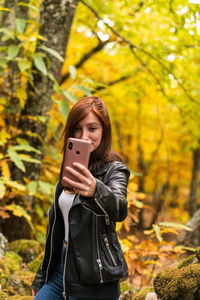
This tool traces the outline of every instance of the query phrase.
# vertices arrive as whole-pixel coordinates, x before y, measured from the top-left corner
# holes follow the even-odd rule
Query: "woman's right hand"
[[[32,295],[34,298],[37,294],[38,292],[39,291],[33,288],[32,289]]]

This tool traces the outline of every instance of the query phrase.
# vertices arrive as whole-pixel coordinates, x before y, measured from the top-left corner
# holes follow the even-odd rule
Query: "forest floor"
[[[163,242],[159,243],[156,237],[149,239],[149,235],[144,234],[143,230],[135,230],[133,226],[128,235],[135,235],[137,242],[133,247],[133,252],[137,245],[142,244],[147,250],[144,254],[139,257],[135,257],[136,263],[133,263],[133,271],[131,275],[126,280],[126,282],[130,283],[139,290],[148,287],[153,287],[153,281],[157,274],[165,269],[169,268],[173,268],[177,266],[187,257],[195,253],[194,252],[188,251],[179,250],[174,252],[170,250],[170,245],[177,246],[175,239],[183,230],[176,230],[177,234],[170,232],[162,235],[163,239]],[[187,223],[183,221],[181,222],[179,218],[174,217],[173,211],[169,211],[161,221],[164,222],[169,222],[181,224]],[[159,248],[165,247],[169,249],[164,254],[158,255],[152,255],[153,252],[155,252],[156,247]],[[147,212],[145,218],[147,221],[146,226],[149,220],[151,220],[151,217]],[[127,232],[125,232],[120,235],[120,238],[126,238]]]

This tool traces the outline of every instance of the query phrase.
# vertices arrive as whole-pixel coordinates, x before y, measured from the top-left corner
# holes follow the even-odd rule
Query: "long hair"
[[[74,136],[74,131],[79,122],[86,117],[88,113],[93,112],[97,116],[101,123],[103,128],[102,135],[102,139],[97,149],[93,151],[90,155],[89,167],[98,166],[101,162],[118,161],[124,162],[123,161],[119,154],[113,150],[111,146],[112,144],[112,137],[111,124],[109,116],[107,109],[105,105],[99,97],[89,96],[90,97],[85,97],[79,100],[71,109],[69,113],[63,133],[64,137],[63,156],[61,171],[62,172],[63,163],[66,149],[67,142],[68,138]]]

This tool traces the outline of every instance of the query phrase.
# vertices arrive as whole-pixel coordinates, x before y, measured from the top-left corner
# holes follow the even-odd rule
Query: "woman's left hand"
[[[86,167],[79,163],[74,162],[73,165],[75,167],[81,171],[83,173],[82,174],[79,172],[69,167],[66,167],[66,170],[69,172],[79,180],[81,182],[76,182],[66,177],[63,177],[63,180],[71,186],[72,186],[74,191],[79,194],[86,197],[93,197],[96,191],[96,181],[92,174],[90,172]]]

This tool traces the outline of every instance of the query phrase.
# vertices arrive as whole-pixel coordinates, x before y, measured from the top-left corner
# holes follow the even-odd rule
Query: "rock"
[[[175,268],[170,268],[166,269],[157,275],[153,282],[156,293],[160,299],[165,300],[181,300],[179,299],[185,300],[194,299],[193,295],[199,287],[200,277],[200,264],[191,264],[186,266],[181,269]],[[195,300],[199,300],[197,297]]]
[[[9,244],[9,250],[17,253],[22,257],[23,261],[23,262],[28,263],[35,259],[38,256],[40,248],[40,244],[36,241],[35,240],[31,240],[21,239],[23,240],[18,240],[14,241]]]
[[[137,293],[132,299],[133,300],[158,300],[156,296],[155,298],[156,295],[153,288],[147,288]],[[154,299],[152,295],[152,294],[154,294]]]
[[[1,232],[0,235],[0,257],[1,259],[6,251],[7,251],[8,247],[8,242],[7,240]]]

